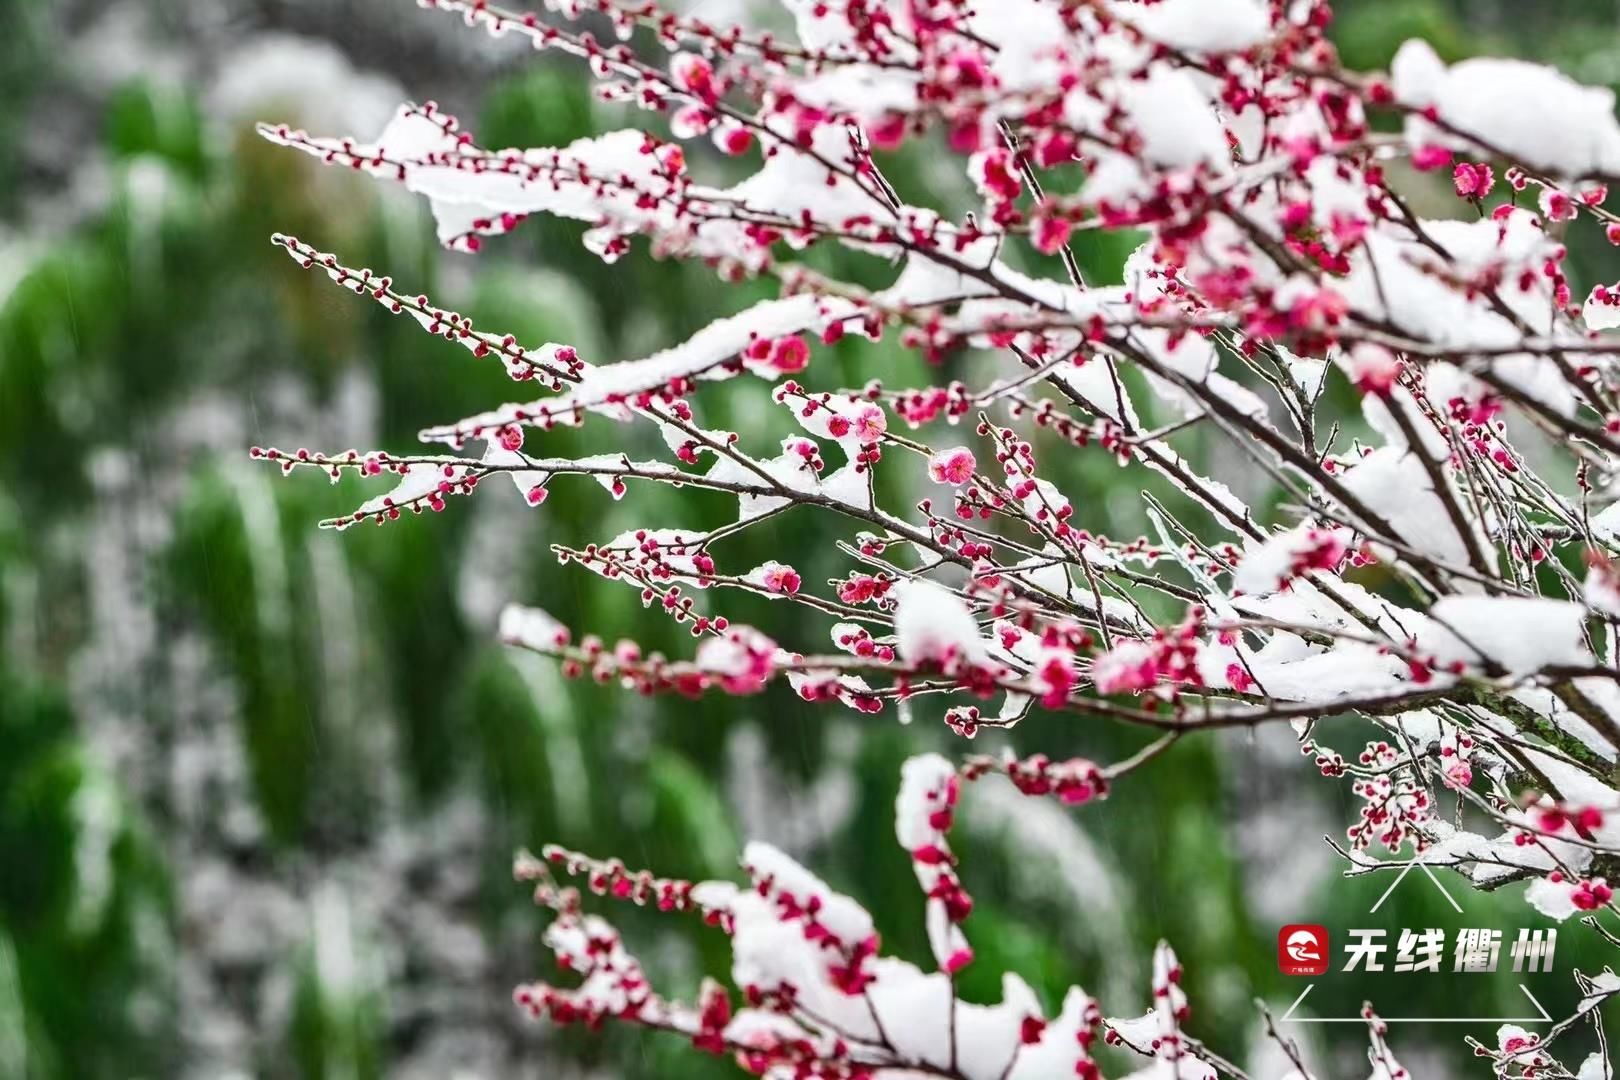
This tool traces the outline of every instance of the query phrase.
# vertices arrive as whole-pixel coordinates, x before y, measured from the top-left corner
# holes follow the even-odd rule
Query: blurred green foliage
[[[779,690],[754,700],[643,701],[587,684],[565,684],[554,668],[492,645],[490,626],[466,624],[457,601],[474,537],[472,507],[341,535],[314,531],[314,522],[362,501],[364,484],[292,480],[172,438],[186,404],[211,395],[236,403],[252,427],[230,433],[233,446],[283,438],[288,418],[273,405],[289,386],[318,406],[353,373],[376,391],[376,446],[408,448],[420,427],[490,407],[513,390],[498,370],[296,267],[265,242],[271,230],[289,231],[530,342],[569,341],[593,361],[634,358],[770,293],[765,283],[720,287],[706,269],[634,256],[609,268],[581,249],[578,224],[535,219],[473,264],[436,251],[421,211],[380,200],[371,186],[207,122],[193,93],[136,82],[108,102],[101,136],[117,182],[105,211],[39,250],[0,307],[0,799],[0,1075],[52,1078],[174,1074],[178,1068],[172,968],[179,940],[162,806],[136,806],[85,739],[64,688],[92,618],[79,558],[98,496],[89,467],[99,453],[123,454],[141,483],[180,469],[181,493],[138,492],[168,516],[167,539],[148,568],[157,627],[198,631],[230,681],[257,806],[276,865],[374,835],[386,824],[379,772],[403,782],[412,815],[429,820],[452,791],[475,789],[489,814],[482,902],[491,934],[527,901],[505,872],[512,849],[553,841],[691,877],[729,874],[742,844],[725,793],[728,748],[739,725],[755,725],[784,783],[850,769],[855,807],[817,846],[816,870],[870,906],[889,948],[917,960],[926,955],[911,867],[892,841],[892,802],[901,760],[922,747],[948,745],[939,725],[828,713]],[[1197,1034],[1236,1054],[1253,1028],[1253,998],[1286,1004],[1295,989],[1272,965],[1272,928],[1253,917],[1230,811],[1235,797],[1221,743],[1180,745],[1101,805],[1070,816],[1090,842],[1113,900],[1093,910],[996,835],[964,836],[967,881],[979,902],[968,928],[981,956],[961,980],[967,997],[995,1000],[1003,967],[1024,972],[1051,1007],[1072,981],[1118,993],[1115,1009],[1143,1001],[1150,944],[1168,935],[1186,963]],[[676,654],[690,645],[686,630],[642,611],[635,591],[556,564],[549,544],[582,545],[643,524],[701,527],[729,519],[729,501],[642,487],[618,504],[589,481],[564,489],[500,539],[520,584],[513,599],[540,603],[567,623]],[[387,995],[323,984],[315,940],[285,961],[296,988],[291,1023],[264,1074],[315,1078],[384,1076],[389,1066]],[[491,87],[475,129],[490,146],[560,144],[606,126],[578,72],[537,64]],[[1355,65],[1378,66],[1413,33],[1458,56],[1478,43],[1452,3],[1344,3],[1340,45]],[[740,568],[779,558],[816,583],[845,570],[834,543],[856,529],[797,513],[728,541],[721,557]],[[1140,500],[1105,454],[1070,454],[1038,443],[1089,528],[1129,537],[1148,528]],[[546,1048],[630,1075],[728,1076],[674,1039],[564,1035]],[[953,356],[942,373],[888,343],[845,340],[816,371],[820,385],[915,384],[964,373],[971,360]],[[632,941],[681,934],[684,947],[645,957],[666,990],[685,994],[726,963],[720,938],[635,911],[618,914]],[[1141,748],[1139,733],[1047,718],[1024,724],[1013,741],[1022,751],[1112,759]],[[0,0],[0,88],[15,102],[43,67],[24,3]],[[769,411],[766,386],[748,379],[704,391],[705,424],[754,432]],[[656,434],[599,423],[543,436],[558,455],[657,446]],[[748,597],[726,602],[729,615],[808,648],[821,632],[779,605]],[[1297,920],[1357,926],[1368,889],[1331,883],[1300,899]],[[964,204],[917,151],[898,162],[891,178],[910,198]],[[1085,233],[1079,251],[1092,280],[1116,280],[1132,238]],[[1487,1016],[1516,1008],[1511,981],[1481,980],[1451,994],[1455,1009]],[[1387,913],[1395,925],[1460,925],[1409,884]],[[1408,980],[1350,987],[1379,997],[1393,1015],[1424,1007],[1433,992]],[[162,742],[175,716],[162,681],[139,698],[142,737]],[[863,281],[888,272],[856,254],[830,250],[813,256],[828,270]],[[1500,926],[1504,903],[1472,895],[1469,916]],[[0,121],[0,192],[12,190],[5,173],[15,120]],[[1192,509],[1162,483],[1146,486],[1179,513]],[[1180,436],[1189,458],[1209,452],[1200,431]],[[856,749],[847,761],[830,740],[853,727]],[[379,727],[395,756],[374,759]],[[537,946],[528,970],[550,974]]]

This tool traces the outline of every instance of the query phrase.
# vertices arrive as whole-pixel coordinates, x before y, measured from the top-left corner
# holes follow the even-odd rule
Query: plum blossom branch
[[[584,60],[603,97],[667,119],[668,138],[632,127],[559,147],[487,149],[435,106],[406,106],[373,142],[264,125],[265,138],[427,198],[444,244],[471,252],[542,213],[585,222],[587,246],[608,261],[648,251],[779,284],[780,293],[661,352],[610,363],[558,343],[531,349],[289,236],[274,238],[297,262],[536,384],[541,395],[422,431],[447,453],[252,451],[271,465],[393,484],[329,526],[393,522],[504,478],[538,508],[558,477],[589,476],[617,500],[646,482],[736,499],[735,519],[703,533],[649,526],[556,554],[561,562],[623,583],[695,636],[690,657],[575,635],[536,609],[509,608],[501,639],[555,658],[567,672],[651,694],[759,693],[781,680],[803,698],[871,715],[932,713],[955,736],[1100,718],[1153,730],[1156,740],[1117,763],[981,754],[909,764],[896,827],[917,871],[937,972],[881,959],[865,913],[777,853],[751,848],[749,890],[677,883],[561,852],[550,863],[608,896],[702,912],[733,937],[741,1010],[716,986],[689,1007],[659,999],[614,931],[532,864],[557,949],[582,984],[521,990],[518,1003],[561,1022],[623,1019],[678,1033],[757,1072],[848,1078],[903,1071],[969,1079],[1097,1072],[1090,1041],[1101,1034],[1152,1059],[1153,1075],[1242,1074],[1185,1033],[1179,966],[1167,946],[1154,956],[1155,1009],[1137,1021],[1110,1021],[1078,990],[1047,1020],[1017,988],[989,1012],[956,1000],[953,973],[972,959],[963,924],[972,904],[948,836],[961,783],[997,774],[1026,794],[1089,805],[1198,731],[1291,722],[1303,755],[1360,802],[1337,847],[1353,874],[1424,860],[1487,890],[1517,880],[1544,913],[1616,915],[1609,879],[1620,867],[1620,382],[1620,283],[1575,283],[1567,236],[1587,227],[1620,245],[1606,184],[1620,175],[1620,132],[1611,95],[1536,65],[1476,58],[1447,66],[1422,42],[1407,43],[1386,72],[1346,71],[1323,31],[1332,13],[1322,0],[1120,0],[1098,3],[847,0],[791,4],[792,38],[710,23],[642,0],[550,0],[533,13],[473,0],[424,0],[473,26]],[[817,584],[783,561],[730,566],[728,539],[786,514],[831,516],[862,531],[833,541],[848,570]],[[910,143],[957,163],[970,213],[913,205],[885,162]],[[563,456],[542,451],[555,425],[639,425],[660,435],[668,454]],[[705,427],[706,385],[750,376],[771,381],[769,420],[744,432]],[[1128,230],[1141,240],[1117,282],[1084,272],[1070,240],[1078,230]],[[732,620],[721,605],[738,590],[791,602],[808,616],[787,642]],[[975,379],[898,386],[886,364],[901,351],[934,365],[963,352],[983,358]],[[826,356],[848,335],[874,343],[868,383],[848,390],[823,377]],[[1457,199],[1455,216],[1421,217],[1396,176],[1439,172]],[[1142,525],[1110,537],[1099,473],[1139,493]],[[1370,1062],[1379,1080],[1405,1076],[1369,1007]],[[815,978],[790,980],[760,943],[791,938]],[[872,270],[842,281],[806,252],[837,247]],[[930,1003],[929,1023],[901,1024],[885,981]],[[1358,750],[1332,745],[1351,712],[1381,729]],[[605,17],[622,41],[603,44],[575,23]],[[1486,1054],[1516,1069],[1524,1046]]]

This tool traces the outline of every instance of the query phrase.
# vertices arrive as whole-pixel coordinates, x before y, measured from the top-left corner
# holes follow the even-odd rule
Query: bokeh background
[[[688,877],[730,874],[745,837],[773,840],[870,906],[891,949],[922,959],[920,901],[889,819],[901,760],[924,746],[964,751],[925,709],[913,725],[803,704],[786,692],[748,700],[652,701],[563,681],[552,666],[493,644],[494,617],[507,598],[541,604],[573,625],[678,653],[686,632],[642,611],[634,591],[556,563],[550,544],[581,545],[635,526],[719,523],[726,503],[643,487],[618,504],[593,483],[562,485],[538,513],[499,489],[387,528],[320,533],[316,520],[359,503],[362,488],[253,466],[248,445],[410,448],[417,429],[507,400],[500,371],[299,269],[266,240],[284,230],[530,342],[571,342],[592,362],[636,358],[767,294],[761,285],[721,286],[706,270],[633,256],[607,268],[580,247],[577,226],[534,219],[475,258],[438,251],[423,205],[256,139],[253,119],[287,120],[321,133],[373,135],[400,101],[434,99],[472,125],[484,146],[549,145],[650,118],[596,106],[578,66],[485,37],[400,0],[0,0],[0,603],[0,1078],[159,1077],[429,1078],[723,1076],[732,1069],[670,1039],[557,1033],[523,1023],[508,1002],[513,983],[553,973],[537,941],[544,921],[509,875],[513,849],[552,840]],[[1532,926],[1517,889],[1465,898],[1466,920],[1416,878],[1371,922],[1363,914],[1387,880],[1344,881],[1325,843],[1356,811],[1343,786],[1314,776],[1283,731],[1189,741],[1126,783],[1110,801],[1070,813],[987,784],[971,793],[964,837],[978,959],[964,981],[967,995],[993,1001],[1002,967],[1020,969],[1051,1004],[1079,980],[1117,1014],[1145,1009],[1148,949],[1168,935],[1188,967],[1197,1034],[1268,1072],[1255,998],[1282,1010],[1300,989],[1274,966],[1278,924]],[[1350,64],[1381,66],[1405,36],[1426,36],[1448,59],[1483,51],[1556,61],[1588,83],[1620,84],[1619,5],[1608,0],[1344,0],[1335,32]],[[1389,1015],[1518,1016],[1526,1010],[1512,979],[1447,975],[1339,982],[1317,1011],[1345,1015],[1370,992]],[[842,571],[840,522],[793,515],[730,543],[725,555],[738,568],[779,558],[816,583]],[[674,921],[616,912],[663,988],[684,993],[725,964],[724,940]],[[1100,455],[1075,455],[1056,472],[1088,526],[1126,537],[1144,531],[1142,483]],[[816,368],[818,386],[938,378],[892,345],[847,341]],[[1132,731],[1036,716],[1016,736],[1023,749],[1114,758],[1141,745]],[[1400,1028],[1395,1046],[1419,1075],[1454,1076],[1469,1062],[1455,1025]],[[908,197],[967,207],[960,169],[921,147],[892,169]],[[750,379],[705,391],[705,424],[765,434],[767,385]],[[1329,1076],[1361,1074],[1359,1036],[1347,1024],[1295,1029]],[[826,633],[787,605],[730,603],[727,612],[803,648]],[[1567,1003],[1570,965],[1599,957],[1595,939],[1568,929],[1541,1000]],[[557,453],[614,448],[648,435],[602,424],[544,436]],[[1134,240],[1085,234],[1088,276],[1110,281]],[[1581,287],[1620,271],[1606,249],[1577,250]],[[1408,180],[1428,212],[1457,212],[1441,181]],[[1366,733],[1346,720],[1324,728],[1326,742],[1352,751]],[[874,267],[828,252],[825,267],[873,281]],[[1191,432],[1185,450],[1221,468],[1221,450]],[[717,17],[751,3],[692,4]],[[983,360],[950,357],[948,377]],[[918,493],[892,477],[894,499]]]

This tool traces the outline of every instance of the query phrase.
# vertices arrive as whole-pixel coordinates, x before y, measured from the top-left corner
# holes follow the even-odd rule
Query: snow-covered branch
[[[1533,64],[1475,58],[1447,67],[1420,41],[1403,47],[1388,73],[1345,71],[1328,39],[1322,0],[791,1],[796,42],[622,0],[553,0],[533,14],[474,0],[422,0],[479,28],[583,59],[603,98],[660,114],[670,137],[626,129],[556,148],[485,148],[434,105],[407,105],[374,141],[263,124],[265,138],[425,196],[445,245],[472,252],[537,213],[585,221],[589,248],[611,262],[636,248],[778,283],[781,293],[653,355],[610,362],[559,343],[528,347],[286,235],[274,238],[297,262],[463,346],[545,393],[423,430],[435,453],[254,449],[284,470],[384,478],[393,486],[329,525],[385,524],[506,476],[532,507],[567,478],[591,477],[617,499],[648,482],[736,498],[736,520],[706,534],[649,525],[557,557],[628,586],[699,639],[689,658],[576,636],[534,609],[509,609],[501,638],[557,658],[566,671],[650,693],[756,693],[783,679],[802,697],[872,713],[928,710],[960,737],[1070,712],[1148,726],[1163,737],[1139,757],[1116,763],[920,759],[908,766],[898,828],[917,865],[938,973],[880,958],[865,913],[776,852],[750,849],[751,891],[661,882],[567,854],[555,861],[617,895],[699,909],[733,935],[745,1010],[716,988],[690,1008],[658,999],[613,931],[530,864],[557,916],[551,944],[585,982],[577,989],[524,988],[519,1002],[559,1020],[616,1017],[676,1031],[771,1075],[1013,1077],[1096,1071],[1086,1050],[1101,1014],[1078,990],[1050,1022],[1019,982],[995,1010],[956,1003],[950,976],[972,954],[958,926],[968,904],[945,835],[959,779],[1001,772],[1023,792],[1087,804],[1199,730],[1287,722],[1324,776],[1345,779],[1365,805],[1341,847],[1350,874],[1424,859],[1487,889],[1522,879],[1542,912],[1618,914],[1607,879],[1620,871],[1620,504],[1613,489],[1620,446],[1620,285],[1572,282],[1565,236],[1586,228],[1620,244],[1620,218],[1604,204],[1620,163],[1613,95]],[[858,528],[846,576],[817,585],[788,565],[726,566],[726,539],[779,515],[814,511]],[[816,361],[850,333],[937,361],[970,350],[996,365],[983,384],[836,386]],[[1179,968],[1167,948],[1155,958],[1156,1011],[1109,1034],[1153,1058],[1154,1076],[1229,1070],[1180,1034]],[[924,140],[957,156],[973,213],[909,205],[884,173],[885,157]],[[1143,493],[1145,535],[1103,535],[1063,461],[1091,454]],[[704,426],[704,386],[737,377],[769,380],[776,426],[738,433]],[[656,428],[667,456],[546,454],[546,433],[562,423]],[[1078,230],[1128,228],[1143,237],[1119,282],[1089,281],[1069,244]],[[802,639],[779,643],[725,613],[736,590],[804,607]],[[833,279],[801,257],[822,245],[893,268],[881,289]],[[1420,218],[1395,178],[1413,171],[1448,175],[1457,214]],[[1353,760],[1324,744],[1320,721],[1352,712],[1383,728]],[[1188,432],[1226,443],[1215,474],[1184,454]],[[880,505],[878,474],[929,494],[908,507]],[[1374,1076],[1402,1076],[1372,1019]],[[1257,476],[1283,495],[1280,510],[1246,505]],[[704,182],[725,172],[706,144],[747,167],[737,183]],[[623,40],[601,44],[577,20],[607,17]],[[1144,488],[1180,494],[1176,511]]]

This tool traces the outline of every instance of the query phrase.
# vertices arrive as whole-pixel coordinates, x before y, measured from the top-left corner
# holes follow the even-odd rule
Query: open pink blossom
[[[801,371],[808,365],[810,354],[808,346],[801,336],[795,334],[784,336],[775,340],[770,349],[770,362],[776,371],[783,374],[793,374]]]
[[[1136,693],[1153,687],[1159,679],[1160,667],[1157,649],[1150,643],[1138,641],[1127,641],[1116,645],[1113,649],[1094,658],[1090,667],[1090,676],[1098,691],[1103,694]]]
[[[671,73],[676,85],[701,99],[705,104],[714,105],[718,100],[718,90],[713,66],[704,56],[688,52],[680,52],[673,57],[670,65]]]
[[[707,638],[700,647],[695,658],[696,667],[709,676],[727,693],[745,695],[759,692],[772,677],[777,646],[770,638],[750,627],[730,627],[722,636]]]
[[[1413,152],[1411,160],[1414,168],[1420,171],[1432,171],[1440,169],[1451,163],[1453,156],[1450,150],[1442,146],[1432,144],[1419,147]]]
[[[1578,203],[1567,193],[1554,187],[1543,187],[1539,199],[1539,207],[1550,222],[1559,222],[1572,220],[1578,215]]]
[[[1044,650],[1032,679],[1042,691],[1042,704],[1049,708],[1060,707],[1078,681],[1078,677],[1074,654],[1068,650],[1055,648]]]
[[[904,113],[889,113],[867,127],[867,135],[873,147],[882,150],[893,150],[898,149],[905,137],[908,122]]]
[[[1300,296],[1289,310],[1289,323],[1292,328],[1309,332],[1320,332],[1338,325],[1348,311],[1348,304],[1340,293],[1329,287],[1322,287]]]
[[[1354,385],[1364,393],[1385,396],[1389,394],[1395,385],[1402,371],[1402,363],[1398,356],[1386,347],[1375,343],[1363,342],[1352,347],[1343,360],[1343,364]]]
[[[1016,172],[1013,156],[1002,146],[981,152],[974,156],[970,163],[969,170],[980,192],[991,199],[1003,202],[1010,202],[1018,197],[1022,190],[1022,183]]]
[[[762,568],[761,579],[767,590],[786,595],[795,595],[801,586],[801,577],[793,567],[772,561]]]
[[[954,447],[939,452],[930,458],[928,466],[929,475],[935,482],[955,486],[960,486],[972,480],[976,463],[973,453],[967,447]]]
[[[1448,763],[1442,771],[1442,776],[1447,787],[1456,790],[1466,790],[1473,781],[1473,772],[1471,766],[1466,760],[1456,759]]]
[[[713,129],[713,141],[720,150],[729,156],[738,156],[744,154],[752,147],[754,139],[752,132],[745,127],[732,123],[720,123]]]
[[[1039,217],[1035,223],[1034,244],[1037,250],[1044,254],[1050,255],[1060,251],[1068,241],[1073,228],[1072,223],[1061,215],[1051,214]]]
[[[871,402],[858,407],[851,421],[851,430],[857,442],[866,445],[878,442],[886,432],[887,424],[886,412],[879,406]]]
[[[1488,196],[1494,185],[1493,172],[1488,164],[1481,162],[1465,162],[1457,164],[1453,173],[1453,185],[1459,197],[1475,200],[1481,200]]]

